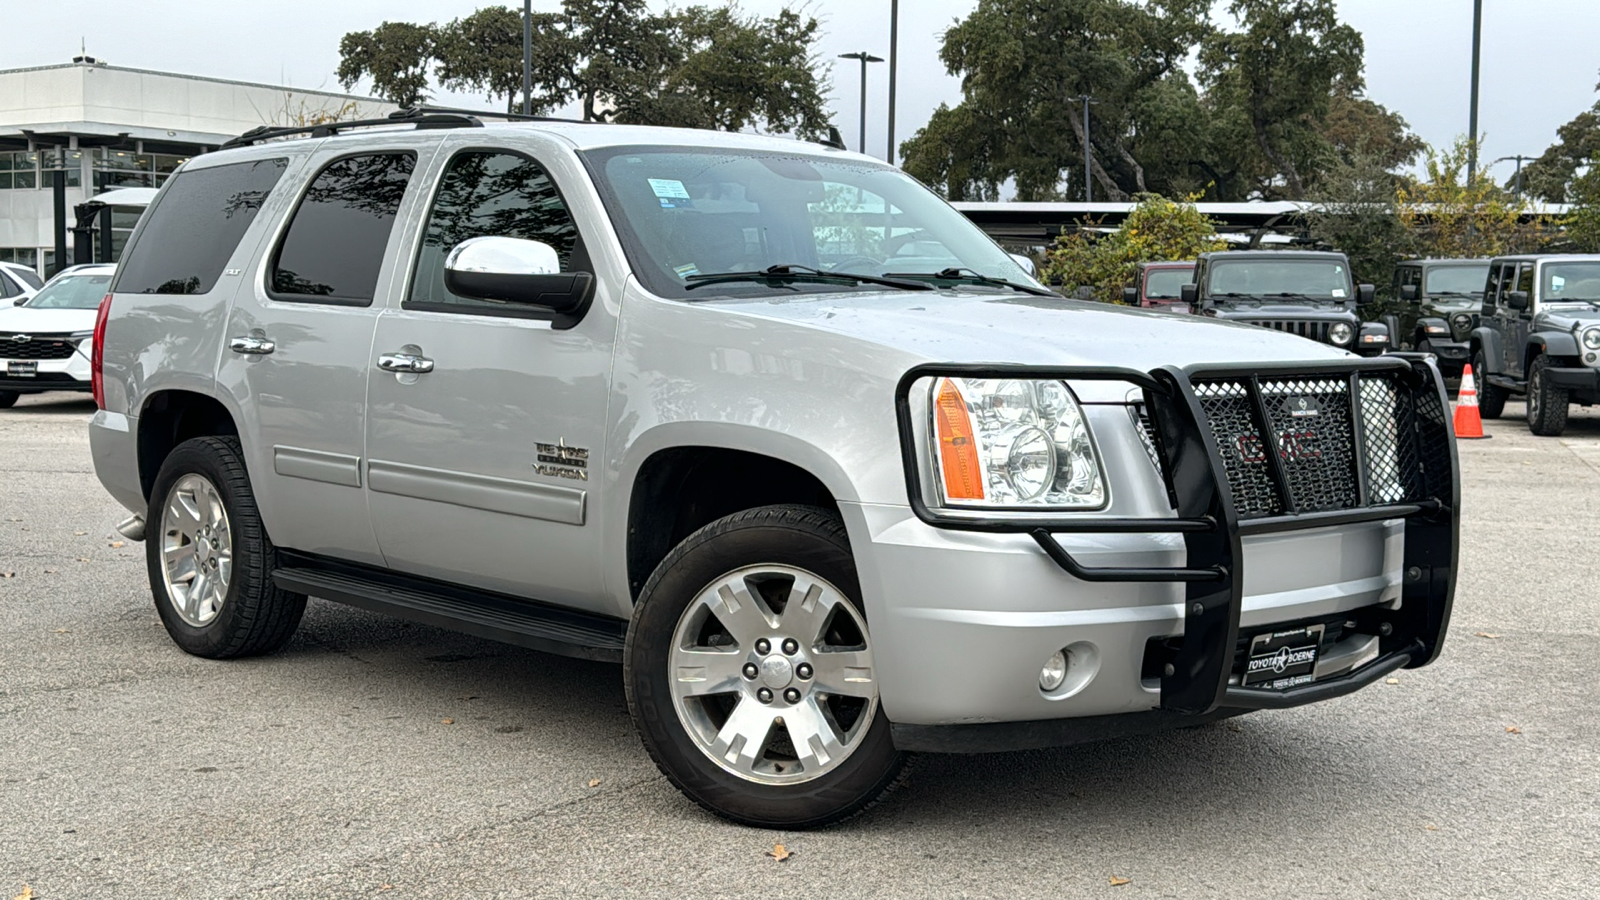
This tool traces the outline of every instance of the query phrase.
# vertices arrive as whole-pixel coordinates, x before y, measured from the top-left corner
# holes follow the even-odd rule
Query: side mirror
[[[1517,290],[1507,293],[1505,300],[1505,305],[1509,308],[1516,310],[1523,311],[1528,310],[1529,302],[1528,292]]]
[[[29,298],[25,296],[21,296],[12,301],[12,306],[21,306],[26,303]]]
[[[515,314],[530,318],[548,318],[556,329],[570,328],[580,320],[592,301],[595,288],[594,275],[584,272],[562,273],[557,250],[544,242],[497,236],[470,238],[456,245],[446,258],[444,281],[448,291],[463,297],[515,305],[526,309]]]
[[[1356,287],[1358,305],[1363,306],[1371,304],[1375,301],[1376,295],[1375,290],[1375,286],[1371,284],[1361,284]]]
[[[1419,299],[1418,285],[1412,284],[1401,286],[1399,293],[1399,298],[1404,301],[1413,302]]]
[[[1132,305],[1137,305],[1139,298],[1139,293],[1137,287],[1128,286],[1124,286],[1122,290],[1122,296],[1123,302]]]
[[[1008,254],[1012,260],[1026,272],[1030,277],[1037,277],[1038,273],[1037,266],[1032,258],[1028,256],[1020,254]]]
[[[1194,283],[1190,283],[1180,286],[1180,301],[1193,307],[1198,304],[1198,285]]]

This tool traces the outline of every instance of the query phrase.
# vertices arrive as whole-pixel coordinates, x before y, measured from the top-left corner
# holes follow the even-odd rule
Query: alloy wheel
[[[179,478],[169,491],[163,507],[160,540],[163,575],[167,596],[181,619],[191,627],[204,627],[215,619],[225,602],[232,573],[232,541],[227,511],[217,488],[203,475],[188,473]]]

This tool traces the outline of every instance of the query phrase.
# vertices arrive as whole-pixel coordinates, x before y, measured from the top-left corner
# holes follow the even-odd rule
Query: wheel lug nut
[[[799,646],[797,641],[791,638],[784,641],[782,645],[783,652],[787,655],[793,655],[798,652]]]
[[[763,703],[770,703],[773,699],[773,692],[769,689],[764,687],[757,690],[757,698]]]
[[[753,663],[746,663],[743,668],[743,674],[745,678],[753,680],[759,675],[759,668]]]
[[[765,655],[771,652],[771,644],[766,638],[760,638],[755,643],[755,649],[757,653]]]
[[[797,675],[802,679],[811,679],[813,672],[812,665],[805,663],[801,663],[796,669]]]
[[[798,689],[791,687],[784,691],[784,699],[791,704],[800,702],[801,694]]]

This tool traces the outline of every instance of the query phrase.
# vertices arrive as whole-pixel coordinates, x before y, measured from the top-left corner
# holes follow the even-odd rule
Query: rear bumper
[[[905,507],[843,505],[852,530],[871,542],[857,551],[883,702],[900,745],[908,749],[1016,749],[1185,725],[1256,709],[1296,706],[1353,692],[1399,667],[1424,666],[1436,656],[1447,627],[1455,579],[1458,488],[1441,378],[1423,357],[1412,355],[1373,360],[1262,367],[1247,373],[1209,367],[1140,373],[1127,370],[925,366],[907,373],[897,398],[912,516]],[[1126,381],[1144,390],[1157,459],[1147,457],[1124,410],[1127,440],[1090,419],[1109,465],[1145,469],[1150,485],[1113,486],[1113,495],[1168,496],[1167,514],[1139,518],[1069,515],[1013,521],[965,517],[925,505],[908,397],[911,383],[942,375]],[[1302,396],[1298,383],[1349,397],[1356,410],[1341,426],[1332,406],[1323,405],[1327,441],[1353,429],[1348,507],[1301,512],[1309,464],[1304,419],[1280,421],[1279,403]],[[1280,690],[1240,687],[1241,644],[1257,633],[1313,622],[1329,622],[1312,683]],[[1040,666],[1057,649],[1069,656],[1068,677],[1061,688],[1047,692],[1038,685]],[[1262,508],[1265,471],[1269,470],[1282,505]],[[1240,456],[1258,468],[1253,483],[1239,481]],[[1261,433],[1282,455],[1259,452]]]
[[[137,446],[137,420],[132,417],[98,409],[89,422],[89,434],[91,454],[97,477],[111,496],[131,512],[141,515],[147,511],[139,470]]]

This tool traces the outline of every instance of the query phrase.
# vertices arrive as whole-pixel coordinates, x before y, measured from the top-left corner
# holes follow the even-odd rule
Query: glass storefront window
[[[27,151],[0,151],[0,189],[29,189],[37,187],[38,183],[37,169],[39,153]]]
[[[39,184],[43,189],[53,187],[52,172],[59,170],[66,172],[66,187],[81,187],[81,163],[84,151],[61,148],[44,149],[38,152],[40,169]]]

